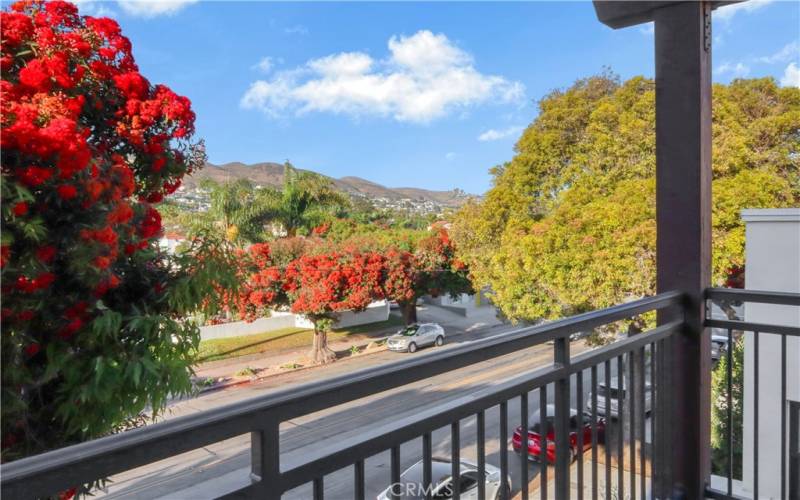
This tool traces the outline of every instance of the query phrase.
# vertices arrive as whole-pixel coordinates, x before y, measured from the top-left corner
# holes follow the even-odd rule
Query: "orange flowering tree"
[[[382,281],[385,297],[398,303],[406,323],[410,324],[417,321],[416,308],[417,299],[425,295],[436,297],[443,295],[457,296],[463,293],[474,293],[466,265],[456,257],[456,248],[445,229],[439,229],[432,234],[418,241],[414,252],[392,249],[385,253],[385,271]]]
[[[192,140],[195,117],[188,100],[162,85],[153,85],[139,73],[129,43],[114,20],[79,15],[75,6],[65,2],[19,1],[1,14],[0,85],[2,136],[2,327],[2,452],[4,461],[119,430],[147,407],[157,413],[169,397],[189,392],[192,357],[200,337],[196,325],[179,320],[203,304],[210,282],[225,283],[226,273],[219,264],[229,258],[225,247],[208,240],[196,240],[187,254],[167,256],[158,249],[161,219],[155,204],[179,187],[182,177],[201,165],[205,157],[201,142]]]
[[[377,253],[330,249],[318,254],[302,254],[287,263],[281,262],[281,256],[274,253],[269,244],[252,244],[244,261],[250,270],[249,278],[228,303],[230,308],[238,310],[241,316],[250,321],[269,314],[276,310],[282,310],[305,316],[313,323],[315,333],[310,358],[316,363],[326,363],[335,360],[335,353],[328,347],[327,334],[343,311],[361,312],[372,302],[383,298],[382,281],[384,274],[385,258]]]
[[[381,285],[385,258],[376,253],[347,252],[333,251],[324,254],[303,256],[291,262],[285,271],[283,288],[286,292],[292,312],[306,316],[313,324],[315,333],[310,357],[317,363],[326,363],[335,360],[335,353],[328,347],[327,334],[343,311],[359,312],[365,310],[370,303],[383,297]]]

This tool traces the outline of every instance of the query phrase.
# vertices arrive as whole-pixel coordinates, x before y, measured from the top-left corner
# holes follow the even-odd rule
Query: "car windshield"
[[[411,325],[406,327],[398,332],[399,335],[408,336],[412,336],[418,331],[419,327],[419,326],[415,325]]]
[[[537,433],[540,433],[541,416],[540,412],[538,411],[531,416],[530,421],[530,430]],[[548,414],[546,418],[548,432],[553,431],[555,424],[554,407],[548,406]]]
[[[607,393],[609,397],[615,399],[619,399],[620,397],[624,397],[625,391],[621,390],[616,387],[607,388],[602,384],[598,389],[598,396],[604,397]]]

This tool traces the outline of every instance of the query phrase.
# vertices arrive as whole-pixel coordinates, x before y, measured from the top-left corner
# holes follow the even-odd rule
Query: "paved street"
[[[344,439],[357,434],[365,427],[405,416],[475,392],[509,378],[550,363],[552,359],[552,345],[542,345],[435,377],[284,423],[281,436],[282,463],[290,462],[325,442]],[[244,435],[114,477],[107,498],[167,498],[180,499],[211,498],[245,485],[249,480],[249,435]],[[190,413],[267,393],[273,390],[406,358],[410,354],[382,352],[318,368],[272,378],[256,384],[210,394],[174,405],[173,415]],[[366,461],[367,496],[374,498],[389,482],[389,455],[387,451]],[[325,477],[326,498],[338,499],[353,498],[353,471],[351,466]],[[499,466],[499,408],[486,411],[486,444],[487,462]],[[461,421],[461,457],[476,460],[475,417]],[[482,338],[515,329],[509,325],[473,331],[470,335],[454,336],[449,346]],[[421,438],[400,447],[403,470],[421,458]],[[433,432],[434,456],[448,457],[450,453],[450,436],[448,428]],[[518,490],[522,461],[512,452],[508,454],[514,491]],[[508,404],[509,434],[519,423],[519,399],[514,399]],[[310,485],[288,492],[283,498],[310,499]],[[538,407],[539,393],[535,391],[529,394],[530,414]],[[527,464],[530,479],[538,473],[538,466]],[[585,349],[583,342],[573,343],[573,354]],[[422,350],[413,356],[423,356],[433,350]],[[584,387],[588,393],[589,385],[587,372]],[[554,400],[550,389],[547,401]]]

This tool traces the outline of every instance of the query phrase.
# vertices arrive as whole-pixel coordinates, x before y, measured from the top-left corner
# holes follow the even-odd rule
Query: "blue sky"
[[[83,12],[115,16],[131,40],[140,70],[153,82],[164,83],[193,100],[199,137],[204,138],[211,163],[285,161],[335,177],[358,176],[392,187],[409,186],[437,189],[461,188],[472,193],[483,193],[490,185],[489,167],[510,159],[521,129],[536,116],[536,101],[552,89],[568,86],[576,79],[598,73],[606,65],[624,79],[636,75],[653,76],[653,33],[649,25],[614,31],[598,23],[590,2],[462,3],[338,3],[194,2],[182,0],[166,3],[80,1]],[[773,76],[787,85],[800,85],[800,2],[752,1],[718,10],[714,15],[714,80],[723,83],[737,77]]]

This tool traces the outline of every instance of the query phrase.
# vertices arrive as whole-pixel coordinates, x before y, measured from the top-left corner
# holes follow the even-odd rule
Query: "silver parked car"
[[[624,400],[626,387],[623,381],[623,388],[619,387],[619,379],[613,376],[610,381],[610,387],[606,387],[604,382],[598,384],[597,393],[597,414],[600,415],[614,418],[618,417],[620,405],[620,400]],[[645,413],[650,414],[652,406],[652,387],[650,383],[646,381],[645,388],[644,399]],[[592,407],[592,396],[590,392],[586,399],[586,412],[591,415]],[[606,411],[606,393],[609,397],[610,411]],[[637,400],[636,404],[639,404]]]
[[[388,338],[387,343],[388,350],[414,353],[419,348],[428,345],[434,345],[439,346],[443,345],[445,338],[445,333],[443,328],[439,325],[435,323],[425,323],[421,324],[414,324],[407,326]]]
[[[728,336],[724,335],[714,334],[712,330],[711,343],[711,356],[713,361],[719,361],[722,355],[727,351],[728,345]]]
[[[423,480],[423,462],[419,461],[401,474],[399,483],[395,483],[378,495],[377,500],[389,500],[394,493],[397,498],[405,500],[422,499],[426,498]],[[431,463],[431,476],[430,497],[436,499],[447,499],[452,498],[454,490],[451,474],[451,462],[443,459],[434,458]],[[458,489],[461,499],[468,500],[478,500],[478,484],[479,478],[477,465],[465,460],[461,460]],[[507,477],[504,485],[501,479],[501,470],[489,464],[485,464],[485,499],[500,499],[502,487],[510,493],[511,477]]]

